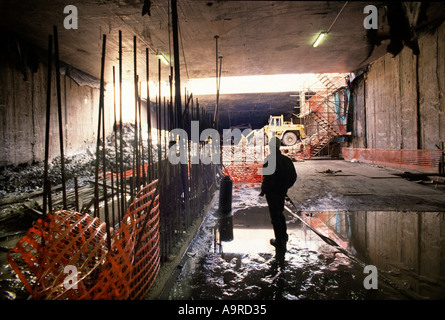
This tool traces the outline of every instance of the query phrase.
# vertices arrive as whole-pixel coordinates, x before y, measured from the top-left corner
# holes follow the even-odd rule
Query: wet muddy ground
[[[284,259],[277,259],[274,247],[269,244],[269,239],[274,237],[265,198],[259,198],[259,185],[235,184],[233,190],[232,213],[224,216],[217,212],[217,203],[209,212],[179,266],[180,274],[163,293],[162,299],[264,299],[268,300],[321,299],[445,299],[445,185],[431,183],[426,175],[419,175],[365,164],[340,161],[305,161],[295,163],[298,174],[297,184],[287,192],[294,205],[285,203],[290,210],[286,212],[289,240]],[[18,212],[10,205],[0,215],[0,299],[26,299],[29,295],[5,259],[7,252],[32,224],[37,218],[31,214]],[[367,275],[364,271],[364,265],[375,265],[378,271],[378,289],[366,289],[363,283]]]
[[[395,299],[445,299],[444,249],[445,212],[440,204],[443,189],[433,188],[390,175],[394,172],[379,168],[363,171],[366,165],[341,163],[343,174],[336,179],[360,177],[351,182],[349,192],[356,192],[351,196],[345,195],[336,197],[335,193],[343,188],[342,184],[329,183],[318,189],[317,195],[304,194],[302,189],[293,188],[289,194],[295,206],[288,201],[286,215],[289,239],[284,259],[276,255],[275,248],[268,243],[274,236],[265,199],[259,197],[259,185],[234,184],[232,210],[230,215],[222,216],[215,207],[209,213],[186,254],[183,264],[179,266],[182,270],[169,292],[161,298],[174,300],[181,299],[245,299],[265,300],[336,299],[354,300]],[[317,179],[316,174],[324,175],[333,173],[322,173],[324,167],[310,168],[307,163],[304,173],[296,164],[300,183],[313,190],[315,186],[323,183],[322,178]],[[377,267],[377,289],[366,289],[364,283],[371,281],[364,269],[367,264]],[[424,208],[441,208],[440,211],[414,211],[409,209],[414,206],[420,209],[423,204]],[[366,198],[371,194],[370,189],[388,194],[380,194],[371,201]],[[384,186],[381,179],[387,179],[388,185]],[[429,195],[425,201],[421,201],[424,194]],[[410,196],[415,198],[405,202]]]
[[[32,225],[36,218],[29,216],[23,215],[21,219],[17,219],[14,214],[9,217],[10,218],[2,216],[0,223],[0,300],[28,299],[29,294],[7,260],[7,252],[14,247],[17,242],[26,232]]]
[[[401,169],[394,169],[364,163],[339,160],[309,160],[294,163],[298,174],[298,179],[294,186],[287,193],[299,210],[315,211],[320,210],[328,211],[337,210],[373,210],[396,211],[445,211],[445,185],[441,183],[436,183],[431,179],[436,175],[412,171],[408,171]]]

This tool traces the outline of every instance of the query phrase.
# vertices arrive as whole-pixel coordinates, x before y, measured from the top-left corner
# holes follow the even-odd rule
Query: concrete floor
[[[174,274],[158,294],[148,299],[249,299],[284,300],[305,299],[315,300],[338,299],[445,299],[445,185],[430,183],[425,175],[410,174],[411,181],[401,177],[403,171],[364,164],[347,162],[339,160],[312,160],[295,163],[298,176],[297,183],[287,192],[295,207],[288,201],[285,205],[291,210],[285,212],[288,226],[289,240],[284,259],[277,259],[274,247],[268,243],[273,234],[265,198],[259,196],[259,184],[234,184],[231,215],[222,216],[217,212],[218,201],[209,204],[209,211],[187,250],[176,268]],[[26,299],[27,294],[19,285],[19,280],[11,277],[12,271],[5,262],[6,252],[0,252],[0,287],[3,299]],[[379,278],[377,290],[368,290],[363,287],[365,265],[375,265],[378,269]],[[170,274],[165,274],[162,278],[168,278]],[[5,240],[2,244],[10,246]]]
[[[234,184],[232,213],[223,217],[217,211],[217,204],[211,209],[202,226],[193,240],[180,265],[181,272],[170,287],[165,289],[160,299],[209,299],[298,300],[302,299],[317,300],[343,299],[347,300],[400,299],[445,299],[444,251],[445,247],[445,199],[443,186],[409,181],[397,175],[404,172],[365,164],[340,161],[307,161],[295,163],[298,174],[297,184],[287,193],[296,207],[286,201],[286,206],[292,210],[286,211],[289,240],[285,256],[280,258],[269,243],[273,233],[265,199],[258,197],[259,185]],[[366,289],[363,284],[367,275],[364,271],[365,265],[375,265],[378,272],[378,289]]]
[[[299,210],[389,210],[438,211],[445,211],[445,186],[441,184],[433,184],[428,181],[422,181],[416,175],[420,172],[410,171],[414,176],[415,181],[410,181],[400,176],[405,172],[401,169],[394,169],[361,163],[357,163],[340,160],[311,160],[295,163],[298,176],[297,182],[287,193]],[[326,173],[328,170],[334,173]]]

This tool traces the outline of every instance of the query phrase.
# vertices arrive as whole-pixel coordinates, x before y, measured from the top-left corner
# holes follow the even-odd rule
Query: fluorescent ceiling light
[[[344,9],[348,3],[348,1],[347,0],[339,12],[330,26],[327,30],[326,32],[321,32],[316,40],[313,45],[314,48],[318,46],[322,40],[331,30],[333,26]]]
[[[327,34],[326,32],[321,32],[317,38],[313,45],[314,48],[318,46],[322,40]]]
[[[161,53],[157,55],[158,59],[160,59],[164,64],[169,65],[169,63],[165,57],[162,53]]]

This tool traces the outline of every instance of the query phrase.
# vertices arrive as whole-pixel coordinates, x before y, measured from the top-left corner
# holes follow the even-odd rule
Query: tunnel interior
[[[367,300],[444,299],[444,236],[445,46],[444,2],[280,1],[120,0],[106,1],[23,1],[5,0],[0,3],[0,195],[0,293],[4,300],[49,299],[197,300],[252,299],[277,300]],[[260,197],[263,164],[270,150],[268,142],[274,134],[281,139],[280,152],[291,159],[299,177],[287,193],[285,216],[291,236],[283,262],[276,257],[268,239],[274,235],[265,199]],[[230,213],[223,217],[216,203],[226,176],[233,184]],[[363,268],[374,265],[380,274],[378,290],[365,288]],[[64,267],[81,268],[76,288],[65,285]]]

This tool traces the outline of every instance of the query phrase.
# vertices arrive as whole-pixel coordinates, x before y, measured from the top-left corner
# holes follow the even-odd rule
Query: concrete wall
[[[405,47],[397,57],[388,54],[370,64],[367,73],[355,80],[351,92],[353,119],[353,137],[350,143],[350,147],[385,149],[436,149],[435,145],[445,140],[445,64],[445,22],[433,32],[422,35],[419,40],[420,53],[417,57],[413,55],[411,49]]]
[[[39,63],[37,72],[33,73],[28,71],[28,81],[24,81],[24,75],[5,60],[0,60],[0,165],[25,163],[44,160],[47,74],[46,64]],[[68,77],[61,75],[61,82],[64,136],[64,147],[66,156],[85,150],[86,146],[94,145],[96,140],[98,110],[99,100],[99,90],[84,86],[80,86]],[[50,157],[53,158],[60,155],[59,143],[56,86],[55,73],[53,67],[51,106]],[[107,122],[106,127],[108,132],[112,130],[111,120],[114,115],[112,111],[112,105],[106,103],[106,116]]]

